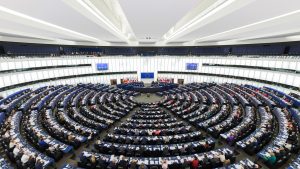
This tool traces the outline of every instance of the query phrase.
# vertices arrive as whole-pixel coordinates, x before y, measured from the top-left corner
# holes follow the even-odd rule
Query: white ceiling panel
[[[300,0],[290,0],[286,1],[280,0],[0,0],[0,41],[59,44],[85,45],[138,46],[160,46],[201,45],[205,46],[210,45],[225,45],[295,41],[300,41]]]
[[[1,0],[0,5],[7,8],[41,20],[75,31],[106,41],[119,41],[119,39],[111,34],[106,30],[92,22],[72,8],[66,4],[61,0],[5,0]],[[56,34],[52,36],[57,36]]]
[[[72,40],[80,40],[82,39],[70,36],[54,33],[50,31],[38,29],[33,26],[28,25],[24,25],[19,23],[14,22],[11,20],[0,19],[0,30],[1,32],[6,31],[11,32],[20,32],[20,35],[26,36],[26,34],[31,35],[33,35],[45,37],[58,38]],[[10,33],[12,34],[14,33]]]
[[[289,0],[288,2],[280,0],[257,0],[227,15],[225,15],[221,18],[192,32],[176,40],[177,41],[190,41],[199,38],[201,38],[240,27],[251,24],[268,19],[288,13],[292,11],[299,10],[300,8],[300,0]],[[277,27],[274,27],[272,32],[276,32]],[[288,28],[290,22],[284,27]],[[242,35],[247,37],[247,34]],[[254,28],[253,31],[257,31]],[[222,9],[220,12],[222,13]],[[215,16],[210,16],[213,17]]]
[[[144,39],[147,37],[151,37],[151,39],[160,39],[163,35],[165,33],[183,17],[187,13],[196,6],[199,2],[199,0],[119,0],[125,14],[136,36],[140,39]]]

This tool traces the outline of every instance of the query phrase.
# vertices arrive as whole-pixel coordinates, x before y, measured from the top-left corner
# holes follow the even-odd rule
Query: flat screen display
[[[97,70],[108,70],[108,63],[97,63],[96,68],[97,66]]]
[[[196,63],[186,63],[186,70],[197,70],[198,68],[198,64]]]
[[[152,72],[142,72],[141,74],[141,78],[144,79],[153,79],[154,77],[154,73]]]

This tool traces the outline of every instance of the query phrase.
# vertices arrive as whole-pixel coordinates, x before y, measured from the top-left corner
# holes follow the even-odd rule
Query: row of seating
[[[237,140],[241,140],[242,139],[250,133],[256,128],[256,115],[253,107],[247,106],[245,109],[245,116],[242,121],[239,125],[224,133],[220,135],[222,138],[226,140],[229,145],[230,145],[234,144]]]
[[[274,119],[268,107],[259,107],[258,112],[259,112],[260,122],[259,126],[256,129],[256,130],[247,137],[245,139],[241,140],[236,143],[239,147],[245,150],[248,154],[252,155],[258,152],[258,150],[260,150],[271,140],[272,136],[272,131],[274,131],[275,130]]]
[[[146,159],[145,165],[156,166],[162,165],[166,159],[170,167],[185,164],[181,160],[186,158],[191,162],[196,154],[199,168],[212,167],[220,167],[234,163],[235,156],[232,152],[230,158],[219,157],[227,153],[216,150],[212,150],[215,140],[209,137],[204,138],[199,130],[205,129],[208,133],[216,138],[220,136],[231,145],[237,145],[251,155],[257,152],[257,156],[271,168],[275,166],[280,166],[299,150],[298,129],[295,116],[299,115],[294,98],[286,100],[287,96],[267,88],[258,88],[248,85],[222,84],[201,84],[193,83],[165,92],[162,101],[148,104],[139,104],[134,101],[132,96],[125,94],[118,89],[90,84],[73,86],[69,85],[44,87],[34,90],[29,89],[13,95],[1,102],[0,108],[5,116],[4,124],[2,128],[3,136],[1,144],[10,160],[16,163],[17,168],[42,166],[47,167],[63,157],[65,153],[77,148],[107,129],[136,108],[133,116],[114,127],[113,132],[106,135],[104,139],[97,142],[94,146],[97,153],[86,152],[77,163],[83,167],[99,167],[103,164],[95,162],[93,155],[97,157],[110,158],[105,160],[107,165],[115,166],[119,164],[118,160],[122,160],[124,154],[127,164],[136,160],[141,161],[138,165],[142,165],[143,160]],[[218,159],[214,162],[214,151]],[[84,160],[83,156],[87,157],[87,161]],[[242,160],[235,165],[239,166]]]
[[[35,145],[35,147],[42,152],[44,152],[49,156],[55,159],[55,160],[59,160],[62,156],[62,153],[66,153],[70,152],[73,148],[73,147],[63,143],[60,141],[52,137],[45,131],[43,129],[42,125],[39,120],[39,113],[36,111],[31,111],[31,112],[24,116],[22,121],[24,125],[23,125],[26,132],[26,134],[25,134],[30,142]]]
[[[194,131],[191,126],[187,126],[182,122],[179,122],[168,113],[160,108],[158,103],[154,103],[150,104],[139,104],[140,110],[135,111],[133,116],[128,119],[119,125],[123,127],[121,129],[119,126],[114,128],[113,132],[108,134],[103,140],[98,140],[94,146],[98,153],[105,156],[115,155],[128,157],[133,159],[137,158],[141,159],[163,157],[167,157],[172,158],[178,156],[192,155],[206,151],[210,151],[214,148],[215,142],[212,138],[203,139],[199,131]],[[104,162],[99,157],[100,162],[93,159],[95,158],[92,154],[91,160],[83,158],[80,159],[79,166],[94,168],[95,167],[103,167]],[[106,167],[110,168],[116,167],[117,163],[110,159],[106,159]],[[169,126],[169,123],[158,123],[160,122],[167,122],[183,124],[185,125],[176,128],[168,128],[165,126]],[[145,124],[150,125],[144,129],[140,129],[139,126]],[[165,129],[168,129],[168,135],[163,134]],[[154,167],[155,163],[146,165]],[[179,128],[181,132],[176,132]],[[156,166],[161,165],[158,162]],[[169,167],[173,167],[171,163]],[[217,163],[222,166],[223,164]],[[85,153],[91,153],[90,151]]]
[[[162,102],[163,105],[179,117],[187,120],[193,124],[197,121],[199,127],[206,130],[212,135],[216,137],[220,134],[229,144],[236,144],[250,154],[258,153],[257,155],[270,167],[282,165],[291,154],[297,152],[299,147],[296,134],[298,132],[295,121],[297,116],[297,110],[293,101],[298,102],[292,97],[288,97],[283,94],[271,89],[258,88],[248,85],[222,84],[224,85],[217,85],[209,86],[199,91],[207,103],[197,106],[193,99],[188,102],[185,98],[188,93],[192,92],[196,93],[193,89],[188,91],[182,91],[173,95],[172,92],[166,91],[166,95]],[[268,153],[263,156],[264,150],[269,150],[273,149],[277,151],[275,154],[275,163],[271,163],[263,157],[269,157]],[[271,142],[269,146],[266,146],[272,138],[277,122],[279,125],[279,132],[276,138],[287,138],[284,140],[275,140]],[[285,136],[281,133],[286,130],[286,125],[290,125],[291,130],[288,131],[289,135]],[[286,114],[278,114],[278,108],[284,110]],[[280,143],[286,146],[272,145],[272,142]],[[277,153],[283,148],[286,152]],[[190,84],[189,87],[193,86],[197,86],[197,84]],[[214,107],[215,111],[209,111]],[[194,98],[190,95],[189,97]]]
[[[0,157],[0,165],[2,169],[10,169],[13,167],[10,167],[9,163],[2,157]]]
[[[129,156],[142,157],[149,157],[166,156],[170,156],[185,155],[197,152],[205,152],[213,149],[215,145],[215,141],[211,138],[208,138],[203,140],[197,141],[189,142],[174,144],[165,144],[143,145],[143,143],[139,144],[140,145],[135,144],[131,144],[126,142],[121,144],[119,143],[114,143],[103,141],[98,140],[98,141],[95,145],[95,149],[99,151],[99,153],[105,154],[110,153],[108,154],[121,155]]]
[[[135,104],[132,97],[122,90],[118,89],[113,89],[100,84],[99,85],[87,84],[79,84],[76,86],[65,85],[55,86],[48,86],[39,88],[35,90],[27,89],[11,95],[1,101],[0,109],[5,115],[5,123],[1,129],[3,136],[1,140],[1,144],[10,160],[15,163],[17,168],[46,168],[50,167],[58,160],[87,141],[92,139],[99,133],[117,120],[126,115]],[[84,107],[80,106],[83,102],[86,106]],[[92,105],[92,99],[94,99],[94,105]],[[87,125],[88,121],[91,126]]]
[[[147,166],[156,167],[160,166],[164,161],[168,161],[168,165],[170,169],[180,169],[184,167],[186,168],[191,166],[190,160],[191,162],[195,158],[199,159],[199,169],[211,168],[215,168],[222,167],[226,160],[234,162],[235,158],[234,154],[232,150],[228,148],[222,148],[203,153],[183,156],[161,157],[151,157],[147,158],[141,157],[129,157],[110,155],[103,154],[84,151],[80,157],[80,161],[78,164],[79,167],[90,168],[118,168],[120,165],[120,168],[137,168],[137,166]]]
[[[296,169],[300,168],[300,156],[298,155],[296,159],[288,166],[288,169]]]
[[[32,147],[30,143],[21,135],[20,126],[23,114],[22,112],[18,111],[11,116],[11,118],[9,130],[7,130],[4,136],[2,144],[7,154],[10,159],[11,160],[15,161],[18,168],[24,168],[31,167],[31,168],[38,163],[42,164],[43,167],[46,167],[52,164],[53,164],[54,160],[55,159],[51,158],[40,152],[34,147]]]
[[[109,133],[104,139],[104,141],[106,141],[118,143],[122,143],[126,142],[128,144],[160,144],[179,143],[183,143],[192,141],[196,141],[198,139],[203,139],[202,135],[200,131],[196,131],[192,132],[183,134],[178,134],[166,136],[133,136],[125,135],[113,134]]]
[[[221,169],[257,169],[261,167],[257,164],[248,159],[244,159],[246,160],[242,160],[237,163],[230,165],[229,166],[220,168]]]

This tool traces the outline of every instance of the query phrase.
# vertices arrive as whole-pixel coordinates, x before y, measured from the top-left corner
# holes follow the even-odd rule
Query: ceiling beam
[[[129,23],[118,1],[116,0],[109,0],[111,1],[103,0],[63,0],[66,4],[70,6],[88,19],[95,23],[99,26],[105,29],[121,40],[128,43],[129,44],[134,45],[138,44],[137,40],[134,33],[131,28]]]
[[[163,44],[170,42],[171,42],[187,34],[200,28],[221,18],[226,16],[231,13],[257,0],[203,0],[198,6],[191,11],[171,28],[162,38],[162,40],[158,43]]]

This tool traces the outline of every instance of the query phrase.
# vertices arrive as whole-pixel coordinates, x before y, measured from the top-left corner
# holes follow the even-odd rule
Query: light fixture
[[[294,36],[289,36],[285,38],[289,40],[295,41],[298,40],[296,41],[300,40],[300,35],[292,35]]]

